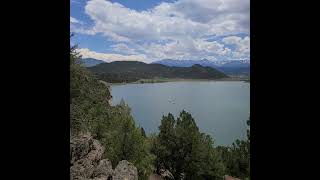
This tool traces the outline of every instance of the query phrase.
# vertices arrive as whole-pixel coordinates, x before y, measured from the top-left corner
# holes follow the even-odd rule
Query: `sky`
[[[199,60],[203,59],[214,60],[250,60],[250,0],[111,0],[70,0],[71,9],[70,16],[70,31],[76,35],[70,40],[72,45],[77,44],[79,48],[78,50],[83,58],[93,58],[106,61],[140,61],[148,63],[159,60],[167,59],[182,60]]]

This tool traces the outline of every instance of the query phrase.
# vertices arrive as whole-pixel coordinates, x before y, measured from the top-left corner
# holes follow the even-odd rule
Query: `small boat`
[[[169,102],[173,104],[175,104],[174,100],[172,99],[168,99],[168,103]]]

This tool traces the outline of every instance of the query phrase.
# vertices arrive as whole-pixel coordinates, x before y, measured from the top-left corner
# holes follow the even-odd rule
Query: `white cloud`
[[[93,35],[100,34],[117,43],[111,46],[114,52],[123,54],[145,56],[147,59],[156,60],[164,58],[179,59],[201,59],[203,58],[212,59],[224,57],[242,57],[249,56],[249,39],[237,37],[232,35],[242,33],[249,34],[250,14],[250,0],[179,0],[172,3],[163,2],[153,8],[142,11],[137,11],[126,7],[116,2],[112,2],[104,0],[91,0],[86,3],[85,12],[93,22],[93,26],[89,27],[72,27],[71,29],[79,33]],[[221,43],[216,41],[212,42],[206,41],[203,37],[212,35],[221,36],[231,36],[230,39],[226,39]],[[232,41],[237,41],[233,44],[237,47],[234,51],[226,46],[230,45]]]
[[[194,39],[185,37],[175,41],[171,41],[167,43],[163,44],[155,43],[146,43],[137,49],[141,51],[149,57],[151,61],[162,59],[166,59],[195,60],[203,59],[204,58],[214,60],[218,57],[224,56],[230,53],[231,50],[220,43],[216,41],[210,42],[203,39]]]
[[[123,43],[119,43],[121,44],[117,44],[111,45],[111,47],[113,50],[113,51],[122,53],[127,54],[136,54],[138,53],[134,50],[136,49],[130,48],[125,44]]]
[[[208,31],[208,26],[204,24],[199,23],[186,19],[179,17],[172,17],[155,13],[152,11],[145,11],[139,12],[125,7],[120,4],[107,1],[103,0],[93,0],[88,2],[84,10],[95,23],[95,25],[92,29],[97,33],[101,33],[104,35],[112,38],[116,41],[121,41],[124,39],[134,41],[148,40],[169,39],[173,39],[176,37],[188,35],[192,34],[194,36],[201,36]]]
[[[107,62],[114,61],[140,61],[144,62],[146,61],[146,57],[143,55],[126,55],[116,54],[100,53],[93,51],[90,50],[86,48],[79,48],[81,49],[77,49],[77,53],[78,51],[82,56],[84,58],[92,58],[102,60]]]
[[[181,0],[174,3],[162,3],[154,8],[146,11],[139,12],[125,7],[119,3],[102,0],[90,0],[85,7],[86,14],[95,22],[95,26],[93,28],[96,33],[101,33],[107,36],[113,37],[114,35],[135,41],[144,40],[167,39],[174,39],[177,37],[189,36],[194,37],[200,37],[205,35],[218,34],[220,35],[243,32],[248,32],[249,26],[247,23],[249,20],[249,0],[222,0]]]
[[[228,36],[230,37],[225,37],[222,41],[227,44],[237,44],[243,39],[241,37],[235,36]]]
[[[232,52],[233,58],[239,58],[239,59],[248,57],[249,59],[250,55],[250,37],[247,36],[243,38],[235,36],[230,36],[225,38],[221,41],[225,43],[225,44],[234,45],[235,45],[235,51]]]
[[[78,24],[82,23],[80,21],[75,18],[71,17],[70,18],[70,23]]]
[[[198,49],[207,53],[213,53],[219,55],[225,55],[230,52],[230,49],[226,47],[222,44],[221,44],[216,41],[211,42],[200,39],[195,42],[198,45]]]

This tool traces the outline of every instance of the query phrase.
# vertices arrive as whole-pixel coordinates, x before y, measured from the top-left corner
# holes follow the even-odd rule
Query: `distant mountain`
[[[173,67],[190,67],[195,64],[199,64],[203,66],[208,66],[212,64],[212,62],[208,60],[204,59],[205,60],[178,60],[164,59],[166,60],[162,60],[151,63],[154,64],[161,64]]]
[[[216,79],[228,77],[225,74],[211,67],[204,67],[198,64],[193,65],[190,67],[172,67],[160,64],[147,64],[142,62],[136,61],[116,61],[109,63],[102,63],[92,67],[88,67],[89,70],[96,74],[98,78],[107,82],[115,83],[116,82],[132,82],[137,81],[140,79],[166,78],[173,78],[196,79]]]
[[[105,63],[105,61],[95,59],[91,58],[83,58],[82,61],[82,65],[85,67],[90,67],[103,63]]]
[[[237,75],[250,74],[250,61],[248,60],[232,60],[214,61],[210,61],[206,59],[200,60],[176,60],[166,59],[164,60],[156,61],[151,64],[160,64],[169,66],[174,67],[190,67],[195,64],[199,64],[206,67],[212,67],[217,69],[227,74],[232,75]]]

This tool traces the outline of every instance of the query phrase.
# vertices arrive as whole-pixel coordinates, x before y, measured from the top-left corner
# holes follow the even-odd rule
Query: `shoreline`
[[[185,79],[181,78],[165,79],[143,79],[133,82],[112,83],[110,83],[100,80],[103,83],[111,86],[112,85],[119,85],[136,84],[149,84],[158,83],[175,82],[185,82],[189,81],[204,82],[211,81],[215,82],[228,81],[241,81],[246,83],[250,83],[250,81],[246,78],[232,77],[230,78],[212,79]]]

